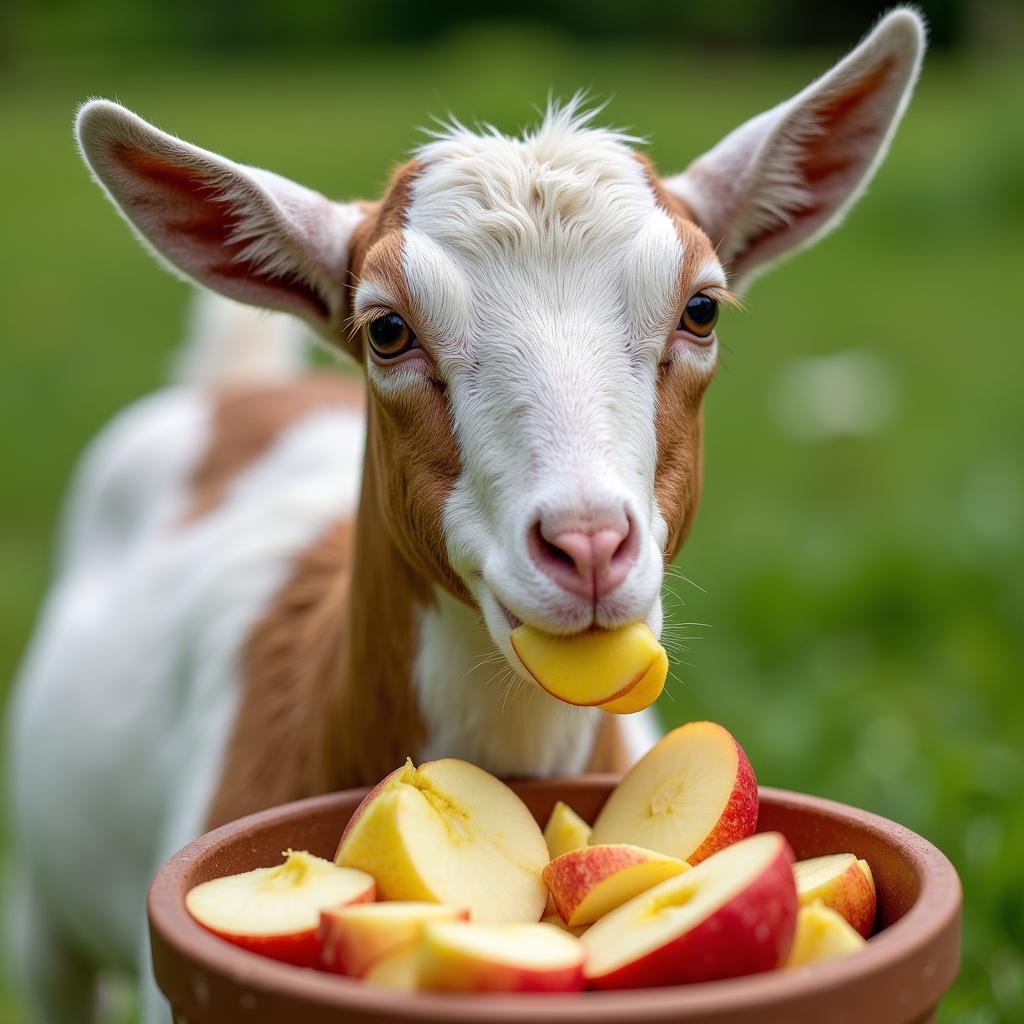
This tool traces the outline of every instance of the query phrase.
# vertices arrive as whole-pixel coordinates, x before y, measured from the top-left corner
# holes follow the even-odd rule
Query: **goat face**
[[[453,583],[479,606],[496,643],[508,652],[509,625],[522,621],[556,634],[645,620],[658,631],[663,558],[674,553],[686,533],[700,491],[701,403],[716,363],[715,307],[724,293],[725,275],[708,238],[659,187],[648,166],[617,134],[593,128],[567,108],[550,112],[538,132],[519,140],[457,130],[422,149],[417,161],[400,171],[375,216],[381,223],[354,253],[354,323],[383,434],[379,457],[391,467],[385,492],[403,497],[383,518],[402,525],[402,544],[413,549],[433,532],[432,574]]]
[[[456,126],[422,148],[378,204],[337,204],[273,174],[240,165],[166,135],[114,103],[92,101],[78,115],[79,142],[98,180],[145,242],[176,270],[232,297],[297,313],[334,345],[346,347],[365,365],[371,396],[363,515],[377,515],[412,567],[481,609],[494,642],[509,656],[508,628],[520,620],[559,635],[643,619],[658,631],[663,563],[679,549],[692,519],[701,487],[702,398],[716,366],[714,315],[726,283],[738,290],[769,262],[820,237],[838,223],[879,164],[918,77],[924,29],[917,13],[901,8],[886,16],[856,49],[801,93],[742,125],[680,175],[660,182],[621,134],[598,129],[573,105],[550,109],[539,129],[519,140]]]

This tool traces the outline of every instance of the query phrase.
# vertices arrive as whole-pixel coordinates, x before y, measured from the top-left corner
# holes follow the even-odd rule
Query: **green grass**
[[[673,578],[672,615],[682,634],[664,714],[668,722],[704,717],[720,720],[741,737],[762,782],[828,795],[894,817],[938,843],[959,867],[966,891],[964,966],[940,1019],[971,1024],[1024,1020],[1024,804],[1024,698],[1024,541],[1022,354],[1018,316],[1024,210],[1023,82],[1014,66],[931,60],[918,94],[875,187],[834,237],[773,273],[750,292],[747,311],[724,317],[725,358],[709,397],[705,496],[698,522],[677,566],[695,585]],[[831,58],[713,59],[666,51],[581,49],[549,36],[509,30],[463,34],[431,49],[369,53],[330,64],[266,65],[171,60],[148,66],[33,65],[0,82],[0,199],[6,259],[0,282],[0,508],[0,681],[12,677],[48,578],[52,527],[67,475],[87,438],[120,406],[159,384],[182,323],[187,290],[149,262],[88,179],[70,144],[73,104],[92,93],[117,96],[165,127],[238,159],[271,167],[335,196],[372,195],[433,113],[486,118],[509,130],[531,119],[530,105],[583,85],[612,100],[606,118],[650,136],[652,157],[662,169],[676,170],[736,123],[796,89]],[[827,440],[796,440],[781,427],[779,384],[796,359],[857,348],[876,356],[895,395],[893,416],[878,433]],[[0,1020],[20,1020],[12,995],[2,992]]]

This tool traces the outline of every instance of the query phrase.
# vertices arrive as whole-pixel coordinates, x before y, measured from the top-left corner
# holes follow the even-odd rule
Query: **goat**
[[[16,943],[37,1018],[52,1023],[89,1020],[101,969],[135,966],[148,977],[144,892],[157,865],[208,827],[279,802],[376,781],[406,757],[460,756],[504,776],[625,768],[657,735],[649,718],[613,719],[594,709],[573,708],[540,691],[519,668],[507,635],[520,621],[557,635],[642,621],[659,634],[663,570],[681,548],[697,508],[702,476],[702,399],[716,369],[716,309],[774,260],[819,238],[838,223],[880,163],[918,76],[925,35],[917,13],[897,8],[830,71],[790,99],[745,123],[679,175],[661,179],[625,134],[600,128],[579,103],[551,104],[538,127],[517,138],[451,123],[397,170],[379,201],[337,203],[269,172],[241,165],[163,133],[118,104],[94,99],[79,110],[76,138],[97,181],[143,243],[175,273],[237,301],[292,314],[363,368],[366,382],[296,372],[278,322],[250,323],[251,348],[244,353],[244,314],[213,310],[197,347],[182,363],[187,382],[143,400],[116,418],[86,452],[71,491],[58,573],[19,679],[12,713],[13,803],[21,911]],[[145,987],[146,1020],[167,1019],[151,978]]]

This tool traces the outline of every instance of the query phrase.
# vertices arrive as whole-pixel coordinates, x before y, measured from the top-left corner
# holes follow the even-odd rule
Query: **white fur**
[[[283,433],[269,452],[234,482],[224,502],[213,512],[185,528],[173,526],[188,492],[186,476],[205,439],[205,401],[189,390],[149,399],[104,436],[85,464],[96,479],[118,482],[117,467],[133,463],[147,413],[179,428],[162,436],[168,471],[139,478],[149,495],[135,494],[129,505],[141,514],[126,524],[124,549],[111,544],[109,521],[97,517],[96,552],[76,524],[78,513],[93,520],[89,499],[70,512],[73,557],[52,592],[18,685],[12,721],[13,772],[18,840],[34,891],[41,894],[53,922],[101,964],[130,964],[136,959],[148,880],[161,861],[200,831],[238,701],[239,656],[244,640],[287,576],[291,561],[336,519],[353,513],[360,482],[364,425],[358,413],[331,411],[312,415]],[[95,490],[87,479],[76,492],[90,497]]]
[[[582,771],[586,764],[600,712],[595,709],[573,709],[515,674],[482,625],[479,613],[435,587],[435,604],[423,614],[414,679],[428,737],[419,755],[424,759],[451,756],[464,758],[500,775],[550,775]]]
[[[511,656],[502,604],[517,617],[554,632],[572,632],[591,625],[613,626],[653,615],[659,599],[663,524],[653,498],[657,361],[678,313],[675,295],[683,252],[670,220],[658,206],[642,167],[620,134],[594,128],[571,107],[550,110],[541,127],[519,140],[456,128],[419,152],[425,168],[413,183],[404,253],[405,277],[427,341],[446,381],[463,468],[444,513],[449,558],[478,601],[495,645]],[[594,606],[565,592],[533,563],[526,544],[529,527],[538,517],[551,524],[589,516],[620,515],[626,509],[640,537],[640,555],[625,583]]]
[[[503,644],[498,648],[480,613],[451,597],[445,590],[434,587],[435,604],[423,613],[414,682],[428,737],[419,755],[424,760],[445,756],[461,757],[502,776],[547,776],[580,772],[586,767],[600,719],[597,709],[569,707],[513,671]],[[624,743],[632,760],[638,760],[655,743],[661,732],[652,711],[619,717]],[[660,631],[660,604],[650,623],[655,632]]]

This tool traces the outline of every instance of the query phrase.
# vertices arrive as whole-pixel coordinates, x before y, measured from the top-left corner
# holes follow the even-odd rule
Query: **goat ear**
[[[918,77],[925,41],[924,22],[914,9],[902,8],[890,12],[850,54],[799,94],[743,124],[681,174],[663,183],[685,202],[718,249],[719,256],[729,273],[731,286],[741,289],[772,261],[812,243],[834,228],[866,187],[885,154]]]
[[[147,248],[176,273],[239,301],[297,314],[331,342],[344,340],[345,293],[349,240],[363,213],[356,204],[339,204],[275,174],[235,163],[164,133],[116,103],[96,99],[83,105],[76,119],[76,135],[80,150],[96,179]]]

